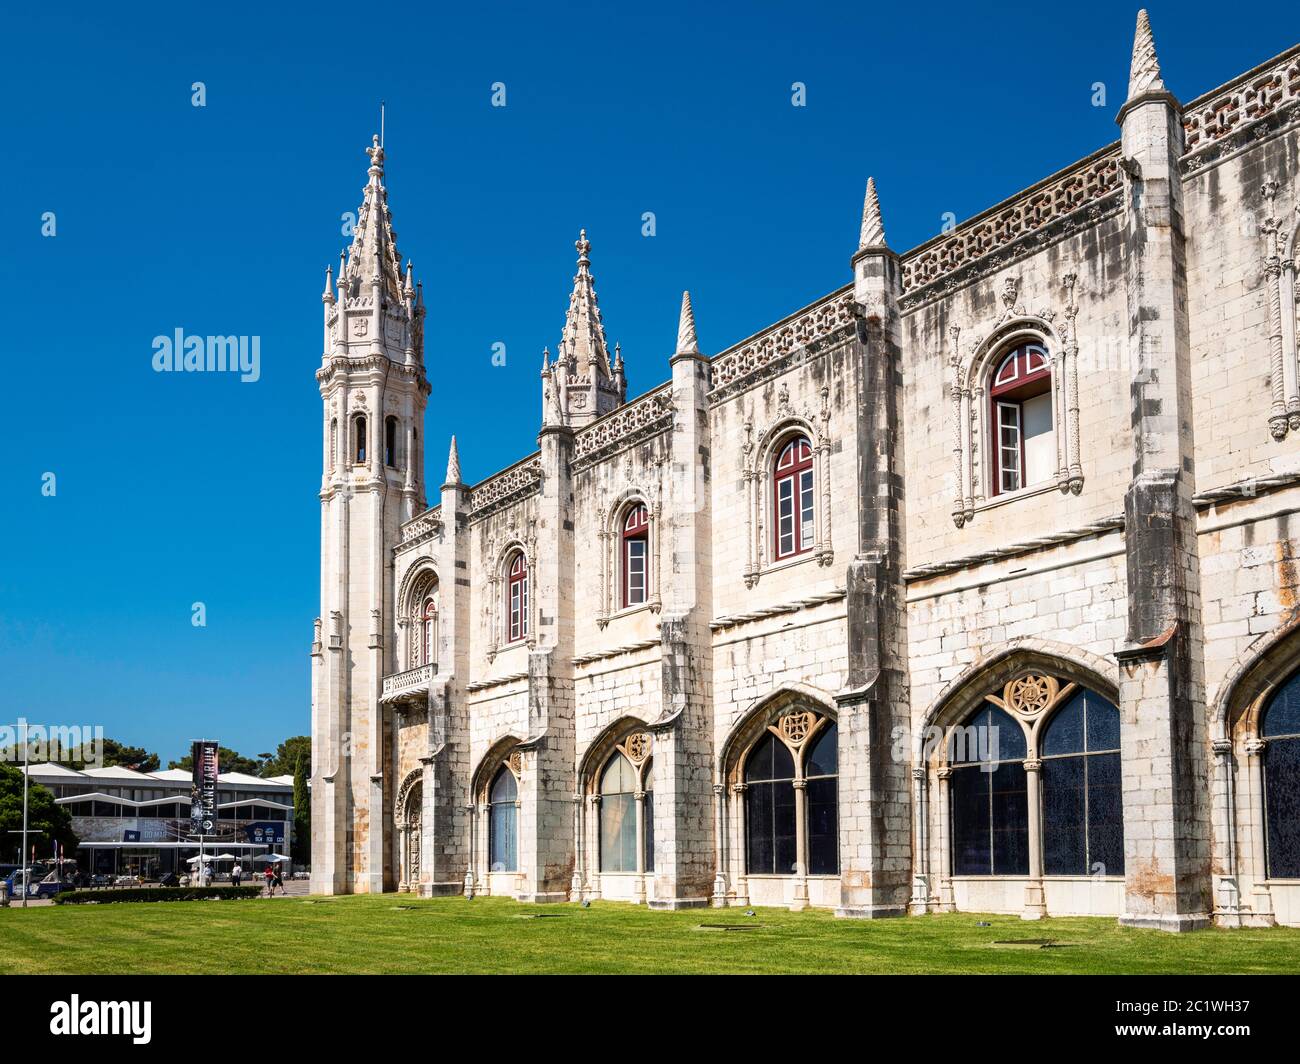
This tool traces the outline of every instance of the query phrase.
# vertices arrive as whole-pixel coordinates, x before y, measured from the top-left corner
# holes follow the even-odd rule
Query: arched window
[[[954,875],[1028,875],[1029,865],[1027,780],[1025,775],[1026,741],[1024,731],[1007,713],[988,703],[952,733],[949,749],[951,770],[949,819],[952,826],[952,870]]]
[[[808,875],[838,875],[837,756],[837,724],[803,709],[785,715],[758,740],[745,758],[745,777],[747,874],[795,875],[801,862]],[[802,811],[804,831],[797,830]]]
[[[364,464],[367,459],[367,420],[365,415],[356,415],[353,419],[353,460],[355,464]]]
[[[421,664],[427,665],[436,662],[437,644],[437,609],[436,600],[431,596],[425,600],[422,612],[421,653]]]
[[[635,505],[628,509],[623,523],[622,538],[622,605],[626,607],[643,604],[647,601],[647,593],[649,578],[649,530],[647,509],[645,505]]]
[[[1120,719],[1117,707],[1092,691],[1080,689],[1048,719],[1040,744],[1042,763],[1043,859],[1045,875],[1121,875],[1124,871],[1123,822],[1120,750]]]
[[[774,545],[776,560],[791,557],[810,550],[814,543],[814,500],[812,448],[806,436],[798,435],[789,439],[780,450],[773,467]]]
[[[522,551],[515,551],[508,560],[507,601],[507,642],[515,642],[528,637],[529,586],[527,561]]]
[[[1266,870],[1269,879],[1300,879],[1300,673],[1289,679],[1270,700],[1263,714],[1261,736],[1265,741],[1263,760],[1266,836]]]
[[[794,874],[796,859],[796,821],[794,785],[795,768],[793,755],[785,743],[769,732],[750,753],[745,766],[747,851],[747,869],[750,874]]]
[[[398,464],[398,421],[396,417],[390,416],[385,420],[385,466],[396,468]]]
[[[837,760],[838,737],[836,724],[832,722],[814,738],[813,744],[805,755],[804,770],[808,808],[808,872],[812,875],[838,875]]]
[[[508,765],[502,765],[494,778],[489,790],[489,870],[495,872],[517,872],[517,854],[518,788],[516,779]]]
[[[607,764],[600,778],[600,872],[637,872],[636,850],[637,833],[635,793],[637,789],[637,773],[630,761],[620,752],[616,751]]]
[[[990,382],[992,441],[991,453],[993,465],[991,483],[994,494],[1011,492],[1052,478],[1057,471],[1054,434],[1051,372],[1048,353],[1040,343],[1029,343],[1016,348],[999,362]]]

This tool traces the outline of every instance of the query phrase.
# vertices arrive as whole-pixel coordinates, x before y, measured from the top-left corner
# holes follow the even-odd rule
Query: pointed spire
[[[1150,92],[1163,92],[1167,91],[1162,78],[1147,10],[1143,9],[1138,12],[1131,65],[1128,94],[1128,101]]]
[[[324,288],[322,295],[322,301],[326,303],[334,303],[334,295],[332,289],[332,274],[331,267],[327,265],[325,277]]]
[[[461,472],[456,437],[452,435],[450,445],[445,483],[449,485],[459,485],[461,481]]]
[[[568,364],[573,375],[608,378],[612,376],[608,348],[590,266],[590,243],[583,228],[574,246],[578,253],[576,276],[556,361]]]
[[[405,281],[403,293],[409,300],[414,295],[414,291],[412,267],[412,262],[408,259],[406,264]]]
[[[549,347],[544,347],[543,354],[542,374],[545,375],[549,373],[550,369],[550,364]]]
[[[869,177],[867,181],[861,225],[859,250],[887,246],[878,196],[873,177]]]
[[[695,322],[689,291],[683,291],[679,322],[679,326],[676,350],[676,355],[699,355],[700,351],[697,339]]]
[[[383,182],[385,153],[376,133],[366,151],[370,159],[368,178],[352,235],[352,242],[347,252],[347,266],[350,276],[372,283],[378,282],[385,297],[394,302],[400,302],[404,289],[400,257],[387,203],[387,192]]]

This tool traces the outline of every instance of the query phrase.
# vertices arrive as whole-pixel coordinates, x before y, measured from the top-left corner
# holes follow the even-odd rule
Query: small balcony
[[[432,679],[437,672],[437,663],[431,663],[386,676],[382,680],[381,702],[389,703],[416,702],[426,700]]]

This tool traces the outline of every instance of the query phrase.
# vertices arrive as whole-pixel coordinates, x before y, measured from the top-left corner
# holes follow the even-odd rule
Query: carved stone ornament
[[[646,760],[650,753],[652,745],[652,737],[646,732],[638,732],[629,736],[624,745],[624,749],[627,757],[634,765],[638,766]]]
[[[790,746],[797,747],[805,741],[813,726],[816,717],[809,711],[794,711],[780,718],[778,725],[781,735]]]
[[[1004,696],[1007,707],[1027,717],[1040,713],[1054,703],[1059,691],[1059,682],[1053,677],[1036,674],[1027,674],[1009,682],[1004,689]]]
[[[521,778],[522,762],[522,755],[517,749],[509,755],[507,762],[508,767],[517,780]]]

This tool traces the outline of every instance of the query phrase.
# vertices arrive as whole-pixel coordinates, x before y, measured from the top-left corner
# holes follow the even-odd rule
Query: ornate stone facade
[[[1294,257],[1300,217],[1300,46],[1184,106],[1166,89],[1146,14],[1139,19],[1120,140],[906,254],[889,249],[877,187],[869,183],[848,284],[714,356],[702,353],[694,306],[684,297],[666,383],[626,402],[622,353],[606,344],[585,231],[557,357],[543,356],[538,451],[477,485],[463,485],[455,445],[436,506],[423,498],[423,299],[397,254],[376,144],[355,243],[325,299],[322,616],[313,650],[314,890],[492,894],[547,901],[611,898],[663,907],[778,904],[869,917],[958,909],[1043,914],[1106,914],[1160,929],[1300,921],[1300,885],[1278,856],[1290,830],[1271,798],[1269,706],[1299,668],[1300,363]],[[1091,814],[1069,811],[1086,790]]]

